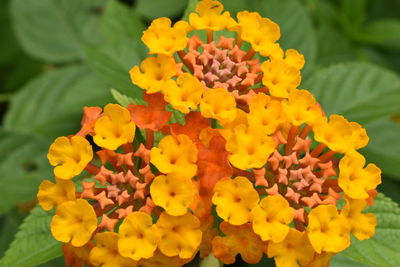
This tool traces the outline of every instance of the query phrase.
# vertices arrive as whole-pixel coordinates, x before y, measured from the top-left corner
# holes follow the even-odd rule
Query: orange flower
[[[131,115],[132,121],[141,129],[149,129],[153,131],[159,131],[164,127],[171,117],[172,113],[173,112],[165,111],[165,108],[167,104],[164,100],[162,94],[158,93],[153,94],[149,94],[143,93],[143,98],[149,105],[137,105],[133,104],[129,105],[128,109]]]

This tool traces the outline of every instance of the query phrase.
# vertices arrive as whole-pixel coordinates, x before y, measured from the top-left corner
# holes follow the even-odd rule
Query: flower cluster
[[[211,253],[225,264],[232,264],[238,254],[248,263],[258,263],[264,254],[274,258],[277,266],[328,266],[330,258],[350,245],[350,234],[361,240],[374,236],[376,221],[375,215],[362,213],[366,206],[371,204],[377,193],[376,188],[381,181],[379,168],[373,164],[366,165],[365,159],[357,150],[367,145],[369,139],[364,128],[338,115],[327,116],[309,91],[297,89],[300,83],[304,57],[294,49],[284,50],[279,46],[280,30],[277,24],[255,12],[239,12],[235,21],[217,0],[202,0],[189,17],[189,23],[181,20],[172,26],[168,18],[155,19],[141,37],[152,55],[130,71],[132,82],[144,90],[143,96],[148,105],[131,105],[126,108],[112,103],[103,108],[86,106],[79,133],[72,136],[57,138],[49,148],[48,159],[54,167],[55,183],[47,180],[40,185],[38,196],[39,203],[44,210],[57,209],[51,224],[51,232],[56,239],[64,243],[63,249],[67,264],[73,266],[182,266],[197,256],[206,257]],[[184,124],[173,122],[171,109],[186,114]]]

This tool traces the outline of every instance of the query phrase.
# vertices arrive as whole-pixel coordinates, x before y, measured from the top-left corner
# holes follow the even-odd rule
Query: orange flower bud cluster
[[[144,33],[142,39],[152,55],[130,71],[132,82],[144,89],[143,99],[149,104],[124,107],[110,103],[103,109],[96,107],[85,107],[81,130],[76,135],[57,138],[49,148],[48,158],[54,169],[55,182],[45,181],[39,186],[38,201],[44,210],[57,209],[50,228],[54,238],[64,243],[63,249],[67,265],[80,267],[84,263],[91,266],[182,266],[198,255],[203,258],[211,253],[224,264],[232,264],[239,254],[244,261],[253,264],[259,262],[264,254],[275,259],[277,267],[327,265],[331,256],[350,246],[350,234],[361,240],[374,236],[376,221],[375,215],[362,213],[367,204],[371,204],[381,181],[379,168],[373,164],[366,165],[365,159],[357,150],[367,145],[369,139],[364,128],[338,115],[327,116],[310,92],[296,88],[300,83],[304,57],[294,49],[283,51],[277,42],[280,37],[279,25],[255,12],[239,11],[236,22],[217,0],[202,0],[189,17],[189,22],[179,21],[174,26],[168,18],[157,18]],[[171,109],[185,114],[184,124],[171,122]],[[222,31],[218,39],[213,31]],[[223,37],[226,32],[235,37]]]

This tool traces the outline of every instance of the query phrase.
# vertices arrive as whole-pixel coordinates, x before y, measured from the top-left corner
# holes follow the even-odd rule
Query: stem
[[[312,128],[311,126],[307,125],[306,125],[299,136],[300,138],[305,139],[308,135]]]
[[[100,170],[100,168],[91,163],[89,163],[85,168],[86,170],[94,175],[96,175]]]
[[[321,143],[309,154],[313,157],[318,157],[324,149],[325,149],[326,145],[322,143]]]
[[[133,152],[133,150],[132,143],[128,143],[123,145],[123,150],[124,148],[125,153],[129,153]]]
[[[296,126],[292,125],[289,131],[287,139],[287,144],[285,146],[285,154],[288,155],[292,152],[292,149],[295,142],[295,138],[298,132],[299,128],[299,126]]]
[[[193,69],[192,65],[188,61],[184,59],[186,55],[186,52],[183,50],[179,51],[177,53],[183,64],[193,73]]]
[[[207,42],[210,43],[213,41],[213,31],[212,30],[208,30],[207,28]]]
[[[147,129],[146,130],[146,140],[145,147],[149,149],[151,149],[153,147],[154,143],[154,131]]]
[[[323,163],[327,161],[333,157],[336,153],[336,152],[330,150],[330,151],[327,152],[319,157],[320,162]]]
[[[256,53],[256,51],[252,48],[250,48],[250,49],[247,53],[243,58],[242,61],[246,61],[251,59]]]

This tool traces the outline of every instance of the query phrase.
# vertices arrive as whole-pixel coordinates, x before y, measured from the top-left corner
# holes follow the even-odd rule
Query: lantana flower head
[[[276,23],[256,12],[241,11],[235,20],[217,0],[202,0],[187,21],[179,21],[174,24],[167,18],[155,19],[141,37],[149,50],[149,57],[130,71],[132,82],[143,89],[143,98],[148,105],[131,105],[126,108],[112,103],[104,107],[86,107],[78,134],[58,138],[50,147],[48,157],[51,165],[55,166],[55,182],[43,181],[37,197],[44,210],[57,209],[50,228],[54,237],[64,243],[63,250],[68,263],[78,262],[96,266],[182,266],[198,255],[203,258],[211,253],[224,264],[232,264],[239,254],[244,261],[253,264],[259,262],[263,255],[274,258],[277,266],[327,266],[331,257],[350,246],[350,234],[361,240],[369,238],[374,234],[376,220],[375,215],[363,212],[377,194],[376,188],[381,182],[381,170],[372,163],[366,164],[366,160],[357,150],[366,146],[369,139],[365,129],[357,123],[335,114],[328,117],[309,91],[297,88],[301,82],[301,70],[305,63],[304,57],[295,49],[284,50],[279,46],[280,30]],[[185,118],[180,124],[172,120],[177,115]]]

